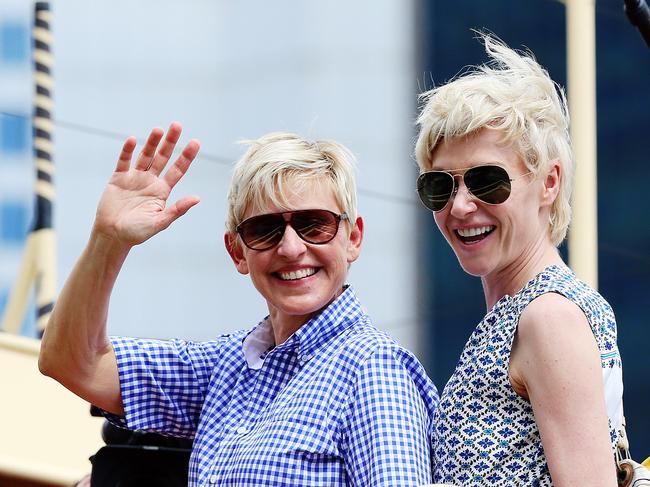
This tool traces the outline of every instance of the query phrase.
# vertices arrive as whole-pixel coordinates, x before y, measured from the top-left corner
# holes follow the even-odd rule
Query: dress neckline
[[[510,304],[517,299],[526,291],[537,283],[545,275],[552,274],[563,271],[570,270],[565,265],[551,264],[538,273],[533,277],[520,289],[513,295],[506,294],[499,299],[486,313],[486,317],[497,313],[502,309]]]

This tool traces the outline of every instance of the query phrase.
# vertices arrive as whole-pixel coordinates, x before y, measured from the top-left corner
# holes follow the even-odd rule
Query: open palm
[[[166,228],[200,201],[194,196],[181,198],[172,205],[168,205],[167,201],[173,188],[186,173],[199,150],[199,142],[193,139],[186,145],[181,154],[162,176],[160,175],[167,165],[182,131],[180,124],[172,123],[162,144],[157,148],[164,135],[163,130],[158,128],[152,130],[133,167],[131,161],[136,144],[135,137],[130,137],[125,141],[115,171],[111,177],[98,206],[94,230],[129,246],[138,245]]]

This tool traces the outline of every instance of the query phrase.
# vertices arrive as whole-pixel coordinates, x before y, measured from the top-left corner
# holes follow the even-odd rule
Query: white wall
[[[414,66],[414,2],[401,0],[272,1],[196,0],[183,2],[164,0],[116,0],[109,2],[70,0],[54,3],[55,62],[57,201],[55,225],[58,230],[61,284],[84,245],[93,218],[96,202],[113,167],[122,138],[85,132],[71,123],[144,138],[150,127],[180,120],[186,129],[182,141],[194,136],[203,142],[200,157],[175,194],[200,194],[203,202],[165,232],[132,253],[118,281],[111,305],[109,331],[114,334],[205,339],[220,333],[253,325],[266,314],[266,305],[245,276],[237,274],[222,244],[226,196],[231,164],[244,150],[233,142],[277,130],[293,131],[315,138],[333,138],[347,145],[359,158],[360,213],[365,217],[366,237],[361,259],[354,264],[349,278],[378,326],[391,332],[406,346],[417,351],[418,337],[415,302],[415,213],[418,209],[413,188],[416,171],[411,156],[414,97],[417,81]]]

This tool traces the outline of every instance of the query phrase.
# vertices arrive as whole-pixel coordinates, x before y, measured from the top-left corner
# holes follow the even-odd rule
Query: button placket
[[[309,354],[303,354],[298,356],[298,361],[301,367],[307,364],[310,359],[311,361],[312,356]]]

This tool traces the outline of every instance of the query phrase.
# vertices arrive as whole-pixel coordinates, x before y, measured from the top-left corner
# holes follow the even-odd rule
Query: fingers
[[[158,146],[163,138],[164,132],[161,128],[153,128],[135,164],[135,170],[148,171],[157,176],[163,171],[173,153],[182,131],[181,123],[173,122],[170,126],[159,150]],[[185,147],[173,166],[169,168],[163,179],[171,189],[177,184],[187,171],[199,151],[200,145],[196,139],[192,139]],[[128,171],[136,144],[136,139],[130,136],[125,142],[121,151],[116,170],[118,172]]]
[[[181,124],[177,122],[172,122],[167,132],[165,139],[160,148],[154,157],[149,170],[157,176],[160,174],[168,162],[180,137],[182,130]]]
[[[151,167],[156,151],[158,145],[164,133],[163,129],[157,127],[152,130],[135,164],[135,169],[143,171],[147,171]]]
[[[187,171],[190,165],[195,158],[200,148],[200,144],[198,140],[192,138],[188,143],[181,154],[172,166],[168,169],[163,178],[170,188],[173,188],[184,175]]]
[[[127,138],[120,153],[115,171],[116,172],[124,172],[128,171],[134,150],[136,146],[136,138],[132,136]]]

